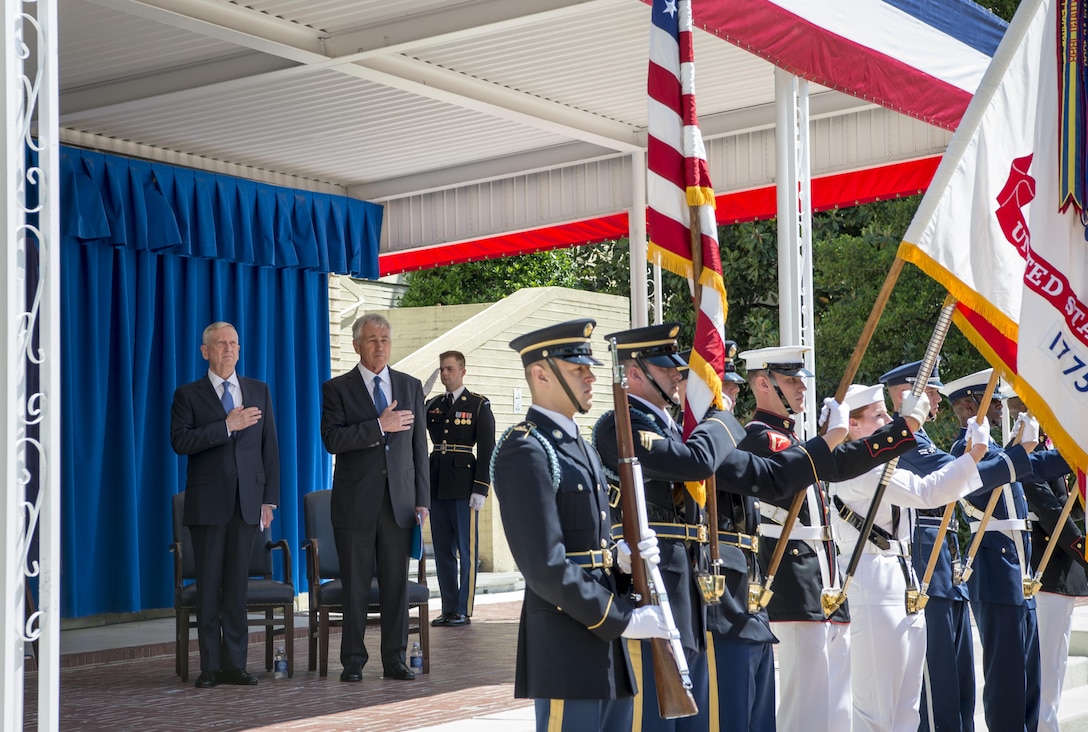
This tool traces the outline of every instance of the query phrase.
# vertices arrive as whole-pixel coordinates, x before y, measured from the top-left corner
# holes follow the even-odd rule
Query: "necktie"
[[[224,380],[223,385],[223,391],[221,399],[222,404],[225,411],[228,415],[235,407],[230,388],[230,383]]]
[[[445,411],[449,411],[453,404],[453,393],[446,393],[444,400],[444,407]]]
[[[375,407],[379,415],[388,407],[388,402],[381,388],[381,377],[377,375],[374,379],[374,384],[373,399]]]

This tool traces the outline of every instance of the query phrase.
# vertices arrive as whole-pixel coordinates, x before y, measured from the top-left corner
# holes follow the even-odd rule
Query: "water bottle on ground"
[[[411,670],[417,674],[423,674],[423,653],[419,641],[413,643],[413,645],[409,654],[409,665]]]
[[[284,647],[280,646],[275,652],[273,661],[274,679],[284,679],[288,678],[288,663]]]

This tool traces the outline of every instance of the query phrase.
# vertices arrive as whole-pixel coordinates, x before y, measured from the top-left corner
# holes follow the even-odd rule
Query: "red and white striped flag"
[[[727,312],[726,291],[722,277],[714,207],[715,200],[695,108],[691,0],[653,0],[648,79],[648,222],[650,259],[694,282],[693,240],[701,255],[702,269],[698,277],[701,288],[684,412],[684,435],[688,434],[712,405],[721,407],[721,390],[724,371],[724,329]]]

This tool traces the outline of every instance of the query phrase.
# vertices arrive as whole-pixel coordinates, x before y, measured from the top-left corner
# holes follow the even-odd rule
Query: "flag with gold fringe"
[[[1062,94],[1063,29],[1069,0],[1023,0],[948,149],[900,248],[900,255],[942,283],[959,302],[954,321],[991,364],[1007,376],[1026,405],[1036,415],[1065,459],[1082,470],[1088,467],[1088,245],[1078,208],[1084,202],[1075,180],[1083,173],[1069,175],[1067,162],[1084,167],[1074,139],[1062,139],[1070,129],[1059,106],[1071,100]]]
[[[724,371],[724,331],[727,312],[726,292],[722,276],[714,211],[715,197],[708,171],[705,149],[697,120],[694,91],[695,78],[690,0],[653,0],[648,77],[648,223],[650,260],[688,279],[693,291],[699,293],[697,316],[688,381],[684,423],[685,437],[713,405],[721,407],[721,390]],[[689,489],[701,504],[705,499],[705,490],[690,484]]]

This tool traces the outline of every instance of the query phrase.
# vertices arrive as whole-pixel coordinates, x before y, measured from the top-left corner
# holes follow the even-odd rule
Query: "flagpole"
[[[924,609],[929,600],[928,591],[951,520],[957,503],[953,501],[946,506],[937,532],[920,586],[918,605],[919,609]],[[976,420],[981,420],[989,410],[990,403],[998,382],[999,375],[996,368],[991,375],[979,407]],[[991,497],[991,502],[996,502],[997,490]],[[966,577],[957,577],[958,582],[966,581]],[[977,536],[982,536],[981,528]],[[992,514],[992,507],[987,510]]]
[[[856,373],[903,268],[905,261],[897,255],[891,266],[864,327],[835,394],[835,399],[841,403]],[[787,543],[808,491],[807,489],[795,494],[770,561],[762,588],[749,586],[749,612],[754,612],[767,606],[774,594],[771,588],[775,575],[783,557]]]
[[[855,546],[846,571],[842,587],[837,593],[826,593],[820,597],[825,614],[830,616],[846,599],[850,582],[857,569],[861,555],[865,550],[868,537],[871,533],[877,512],[898,462],[898,456],[886,463],[859,532],[859,538]],[[920,397],[924,392],[950,326],[953,312],[956,306],[956,300],[949,295],[946,299],[928,345],[911,392],[914,397]],[[917,590],[908,587],[908,612],[917,612]],[[912,597],[910,593],[912,589],[914,593],[912,609]]]
[[[720,544],[719,546],[716,477],[712,472],[705,481],[705,510],[707,522],[711,573],[704,581],[706,586],[701,587],[704,599],[710,604],[716,604],[725,591],[725,578],[721,573]],[[696,319],[698,319],[701,308],[702,286],[700,282],[703,266],[701,226],[699,220],[698,206],[689,206],[690,242],[692,255],[693,289],[693,301]]]
[[[981,544],[985,531],[1004,488],[1004,484],[993,489],[987,503],[986,509],[980,521],[964,561],[961,576],[961,582],[966,582],[973,572],[973,561]],[[988,412],[990,401],[987,396],[991,398],[999,376],[999,371],[995,368],[991,375],[983,401],[980,405],[976,421],[980,421],[983,416]],[[1023,430],[1022,426],[1013,439],[1013,444],[1019,444]],[[967,445],[968,450],[971,445]]]
[[[1050,532],[1050,538],[1046,543],[1046,547],[1043,555],[1032,578],[1024,581],[1024,597],[1029,598],[1035,596],[1041,588],[1041,583],[1042,576],[1053,554],[1062,530],[1068,520],[1075,503],[1080,492],[1079,485],[1070,491],[1054,531]]]

